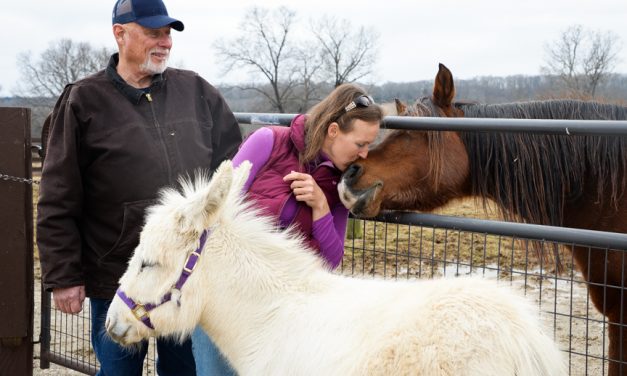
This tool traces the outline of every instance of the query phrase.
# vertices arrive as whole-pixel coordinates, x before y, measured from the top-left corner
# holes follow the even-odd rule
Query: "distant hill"
[[[31,136],[35,138],[40,138],[41,128],[45,118],[52,109],[57,98],[49,98],[41,97],[33,98],[11,97],[0,97],[0,107],[22,107],[31,108]]]
[[[532,76],[514,75],[516,76],[499,77],[487,76],[464,80],[455,80],[456,91],[456,99],[491,104],[547,99],[560,97],[553,86],[552,82],[547,76]],[[392,101],[396,98],[411,102],[423,96],[431,95],[433,87],[433,80],[423,81],[395,83],[391,82],[375,86],[370,90],[376,99],[382,102]],[[627,75],[621,74],[614,74],[599,87],[595,100],[605,102],[627,104]]]
[[[489,104],[494,103],[503,103],[554,98],[560,98],[548,77],[544,76],[533,76],[516,75],[504,77],[487,76],[464,80],[454,80],[457,92],[456,99]],[[377,85],[363,84],[378,103],[392,102],[395,97],[410,103],[423,96],[431,95],[434,80],[423,80],[412,82],[389,82]],[[217,85],[229,105],[234,112],[274,112],[261,95],[253,90],[243,90],[235,86]],[[33,109],[32,122],[32,137],[39,137],[41,126],[46,116],[54,105],[56,98],[29,98],[5,97],[0,99],[0,106],[9,107],[29,107]],[[627,105],[627,74],[614,74],[599,86],[595,100],[603,102]],[[317,96],[311,103],[315,103],[333,89],[327,84],[321,84]],[[290,103],[286,111],[294,113],[307,111],[301,103]]]
[[[489,104],[548,99],[553,98],[564,98],[555,89],[550,79],[545,76],[533,76],[515,75],[513,76],[501,77],[487,76],[464,80],[455,80],[457,93],[456,99]],[[367,84],[363,85],[373,96],[378,103],[392,102],[395,97],[407,102],[412,102],[421,97],[431,95],[433,88],[433,80],[423,80],[412,82],[389,82],[377,85]],[[221,86],[219,88],[234,112],[268,112],[273,111],[258,93],[229,86]],[[612,74],[609,79],[599,86],[595,100],[603,102],[623,104],[627,105],[627,74]],[[322,97],[332,89],[326,86],[318,96]],[[293,106],[288,112],[300,112],[297,106]]]
[[[21,98],[13,97],[0,97],[0,106],[3,107],[22,107],[23,101]]]

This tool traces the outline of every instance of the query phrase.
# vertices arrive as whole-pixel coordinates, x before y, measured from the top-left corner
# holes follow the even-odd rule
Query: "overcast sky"
[[[203,0],[166,0],[170,15],[184,22],[185,30],[180,33],[173,31],[173,46],[171,61],[198,72],[213,84],[232,82],[243,78],[242,73],[223,74],[216,62],[212,44],[216,39],[234,37],[247,10],[258,3],[270,8],[285,5],[297,12],[299,27],[306,28],[309,19],[329,15],[347,19],[355,26],[372,26],[380,33],[380,51],[375,74],[368,80],[373,83],[434,79],[439,61],[448,66],[456,78],[463,79],[486,75],[501,76],[517,74],[535,75],[544,63],[546,43],[554,41],[571,25],[580,24],[591,30],[612,31],[619,36],[622,46],[615,72],[627,73],[627,0],[387,0],[383,1],[355,0],[264,1],[228,0],[219,2]],[[6,3],[0,16],[3,22],[3,55],[0,61],[0,96],[12,95],[19,76],[16,59],[19,52],[30,51],[37,56],[54,41],[64,38],[88,42],[97,47],[115,47],[111,31],[112,0],[19,0]]]

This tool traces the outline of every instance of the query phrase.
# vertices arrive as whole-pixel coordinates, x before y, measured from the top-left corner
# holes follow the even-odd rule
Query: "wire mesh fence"
[[[65,314],[51,306],[51,293],[42,293],[41,333],[40,338],[40,368],[48,368],[51,362],[88,375],[95,375],[100,367],[91,345],[91,316],[89,299],[85,300],[82,311],[76,315]],[[156,353],[155,339],[151,338],[148,344],[149,348],[144,364],[143,375],[156,375],[155,367]]]
[[[546,328],[552,331],[553,335],[561,350],[567,353],[570,375],[601,375],[607,368],[607,320],[593,305],[587,292],[589,283],[584,280],[574,265],[571,249],[575,244],[536,240],[468,231],[374,221],[356,221],[364,235],[347,240],[346,253],[341,271],[344,275],[393,279],[452,278],[464,275],[479,275],[501,284],[505,283],[522,293],[537,306],[539,314]],[[596,257],[605,257],[611,249],[588,247],[588,252]]]
[[[576,244],[489,234],[489,220],[485,231],[472,231],[376,220],[355,220],[355,227],[347,235],[344,260],[337,273],[359,278],[408,279],[437,278],[452,278],[464,275],[479,275],[501,284],[507,284],[519,291],[536,304],[540,317],[568,358],[570,375],[601,375],[607,368],[608,323],[593,305],[587,293],[589,283],[584,280],[574,264],[571,249]],[[42,362],[50,361],[87,374],[95,374],[98,365],[90,345],[89,305],[85,304],[82,314],[72,316],[63,314],[50,307],[42,307]],[[154,367],[155,355],[153,345],[146,360],[144,375],[155,374]],[[588,247],[588,252],[596,257],[606,257],[609,248]],[[45,332],[49,333],[49,346],[45,342]],[[44,318],[49,315],[49,322]]]

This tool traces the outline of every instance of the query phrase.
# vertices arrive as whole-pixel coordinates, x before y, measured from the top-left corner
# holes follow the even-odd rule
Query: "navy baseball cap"
[[[112,19],[112,24],[125,24],[131,22],[135,22],[144,27],[155,29],[170,25],[174,30],[181,31],[185,28],[182,22],[173,18],[169,17],[166,7],[162,0],[117,0],[113,10]]]

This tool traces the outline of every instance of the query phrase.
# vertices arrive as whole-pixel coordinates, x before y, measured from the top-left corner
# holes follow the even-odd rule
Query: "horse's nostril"
[[[351,164],[347,169],[344,174],[344,177],[346,181],[350,183],[357,179],[361,173],[361,166],[357,164]]]

